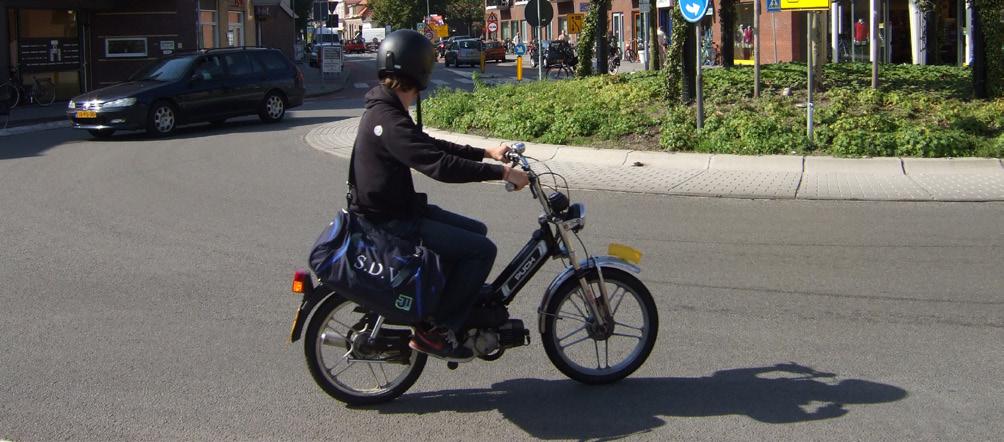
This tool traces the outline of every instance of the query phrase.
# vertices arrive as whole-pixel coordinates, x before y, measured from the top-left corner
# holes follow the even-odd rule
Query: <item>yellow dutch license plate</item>
[[[76,118],[96,118],[97,115],[95,111],[77,111],[76,114]]]

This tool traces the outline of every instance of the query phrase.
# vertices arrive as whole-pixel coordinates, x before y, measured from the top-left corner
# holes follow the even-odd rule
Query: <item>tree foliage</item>
[[[424,3],[420,5],[415,0],[369,0],[369,6],[373,12],[373,20],[390,26],[395,29],[413,29],[416,23],[420,22],[426,13]]]
[[[990,97],[1004,97],[1004,26],[999,25],[1004,19],[1004,0],[971,0],[974,5],[976,13],[980,15],[984,40],[984,46],[986,53],[986,70],[987,92]]]
[[[585,77],[593,74],[593,66],[592,61],[595,55],[596,45],[599,36],[605,34],[606,29],[599,29],[599,11],[604,11],[608,10],[610,0],[590,0],[590,6],[578,39],[577,48],[578,53],[577,56],[579,61],[576,73],[577,77]]]

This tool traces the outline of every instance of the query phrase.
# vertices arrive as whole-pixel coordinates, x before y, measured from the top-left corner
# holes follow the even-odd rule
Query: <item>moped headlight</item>
[[[134,105],[136,102],[136,98],[131,97],[129,98],[124,98],[106,102],[101,105],[102,108],[113,108],[128,107]]]

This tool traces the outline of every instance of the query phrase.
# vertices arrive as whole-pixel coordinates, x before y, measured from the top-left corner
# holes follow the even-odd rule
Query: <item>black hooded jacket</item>
[[[416,194],[410,170],[414,169],[438,181],[453,183],[477,182],[503,179],[504,165],[482,163],[485,153],[483,149],[459,145],[430,137],[418,128],[393,90],[381,85],[366,93],[365,111],[360,122],[354,146],[354,174],[355,178],[354,197],[349,209],[376,219],[405,219],[419,216],[425,204],[424,195]]]

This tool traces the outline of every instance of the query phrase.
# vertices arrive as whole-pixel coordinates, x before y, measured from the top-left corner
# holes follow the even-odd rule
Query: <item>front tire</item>
[[[369,362],[373,360],[355,354],[352,348],[351,337],[360,332],[361,313],[356,312],[358,305],[337,295],[332,295],[319,306],[312,315],[304,337],[305,358],[309,370],[316,383],[328,394],[338,400],[350,405],[372,405],[393,400],[408,390],[419,379],[427,360],[427,354],[409,350],[408,364]],[[394,327],[385,325],[381,330],[393,330]],[[397,375],[392,370],[401,370]]]
[[[146,130],[148,134],[159,137],[163,136],[167,136],[174,132],[177,126],[178,116],[177,110],[170,102],[164,101],[156,101],[150,108],[147,121]]]
[[[594,321],[577,278],[568,279],[557,291],[544,310],[545,319],[542,340],[544,348],[551,362],[564,374],[570,378],[586,384],[603,384],[615,382],[631,374],[643,364],[652,351],[657,337],[658,325],[658,314],[651,294],[642,282],[627,272],[612,268],[603,268],[603,279],[608,291],[611,314],[615,322],[614,328],[608,335],[591,333],[588,328]],[[593,291],[598,294],[600,281],[597,270],[592,268],[587,274],[587,280]],[[611,355],[616,359],[623,354],[621,361],[611,364]]]

